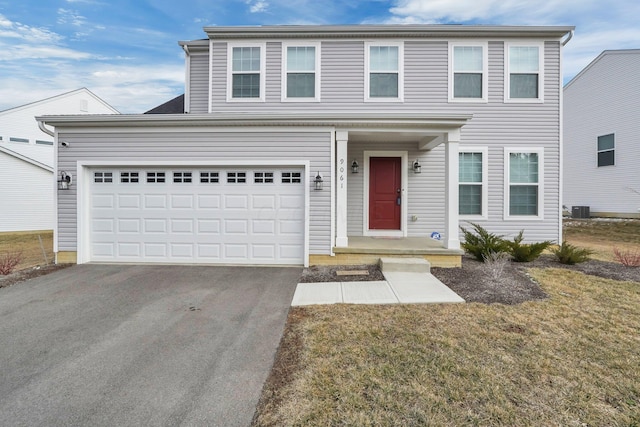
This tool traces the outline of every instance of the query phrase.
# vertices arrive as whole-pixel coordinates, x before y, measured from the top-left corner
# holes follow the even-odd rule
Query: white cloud
[[[267,11],[269,6],[268,2],[264,0],[248,0],[246,3],[250,5],[250,9],[249,9],[251,13],[263,13]]]
[[[57,11],[58,16],[57,23],[64,25],[71,25],[79,27],[83,27],[87,25],[87,19],[76,11],[62,8],[59,8]]]

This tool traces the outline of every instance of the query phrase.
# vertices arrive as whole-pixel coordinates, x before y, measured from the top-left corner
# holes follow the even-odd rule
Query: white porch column
[[[348,247],[347,226],[347,174],[349,169],[347,162],[348,131],[336,131],[336,211],[336,247]]]
[[[445,243],[445,248],[450,249],[460,249],[459,230],[459,210],[458,206],[459,192],[459,153],[460,131],[461,130],[457,129],[448,133],[448,137],[445,143],[445,234],[446,238]]]

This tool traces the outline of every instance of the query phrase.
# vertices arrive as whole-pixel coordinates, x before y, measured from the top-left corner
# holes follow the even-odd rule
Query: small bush
[[[484,257],[484,266],[483,270],[488,277],[494,281],[499,283],[503,281],[503,272],[505,268],[510,261],[510,254],[503,252],[499,252],[495,253],[492,253]]]
[[[538,258],[542,253],[546,249],[554,243],[551,241],[545,241],[528,244],[522,244],[523,236],[523,230],[522,229],[513,241],[505,241],[505,243],[509,249],[509,252],[514,262],[530,262]]]
[[[505,243],[503,237],[489,232],[479,225],[474,223],[470,223],[474,231],[470,231],[461,226],[460,228],[464,237],[464,241],[461,245],[464,250],[475,257],[479,261],[484,262],[486,257],[496,253],[507,252],[508,248]]]
[[[23,258],[23,251],[13,251],[11,252],[7,252],[1,255],[0,256],[0,275],[7,275],[13,272],[16,266],[22,262]]]
[[[640,252],[631,250],[621,250],[617,248],[613,249],[615,260],[627,267],[636,267],[640,266]]]
[[[552,249],[552,251],[555,255],[560,263],[565,264],[572,265],[584,262],[588,260],[593,251],[584,248],[580,248],[563,241],[562,245],[557,248]]]

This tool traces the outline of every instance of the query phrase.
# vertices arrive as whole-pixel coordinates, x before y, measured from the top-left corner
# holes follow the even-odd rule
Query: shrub
[[[523,230],[522,229],[513,241],[505,241],[513,260],[517,262],[531,262],[540,256],[543,251],[554,243],[551,241],[545,241],[528,244],[522,244],[523,236]]]
[[[487,256],[501,252],[506,252],[508,249],[502,237],[493,233],[490,233],[478,224],[470,223],[474,231],[470,231],[461,226],[460,228],[464,237],[464,241],[461,245],[464,250],[475,257],[479,261],[484,262]]]
[[[552,251],[558,259],[560,263],[565,264],[572,265],[578,263],[584,262],[588,260],[593,251],[584,248],[580,248],[563,241],[562,245],[557,248],[552,249]]]
[[[640,252],[631,250],[621,250],[617,248],[613,249],[615,260],[627,267],[636,267],[640,266]]]
[[[483,270],[488,277],[494,281],[501,283],[503,280],[503,272],[505,268],[510,261],[510,254],[503,252],[499,252],[493,253],[484,256],[484,266]]]
[[[23,255],[22,251],[13,251],[11,252],[7,252],[1,255],[0,256],[0,275],[7,275],[13,272],[14,268],[23,261]]]

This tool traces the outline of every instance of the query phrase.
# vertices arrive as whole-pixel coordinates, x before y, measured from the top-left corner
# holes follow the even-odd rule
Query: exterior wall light
[[[321,176],[318,171],[317,175],[314,180],[314,185],[315,190],[322,190],[323,188],[323,180]]]
[[[72,182],[72,177],[64,171],[60,171],[60,178],[58,181],[58,189],[61,190],[69,190],[70,186]]]
[[[418,161],[417,159],[416,159],[413,164],[413,172],[417,174],[421,173],[421,166]]]
[[[354,173],[358,173],[359,169],[359,165],[357,161],[354,159],[351,165],[351,172]]]

